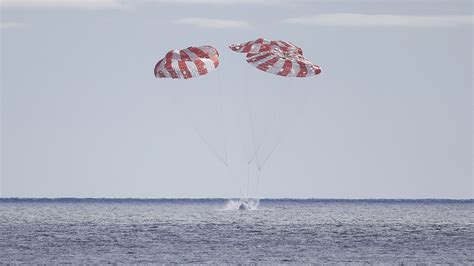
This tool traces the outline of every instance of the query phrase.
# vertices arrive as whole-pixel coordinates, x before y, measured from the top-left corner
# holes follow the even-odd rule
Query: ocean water
[[[261,200],[257,210],[245,211],[238,210],[235,202],[222,199],[196,200],[188,199],[177,200],[93,199],[0,199],[0,263],[57,264],[68,263],[94,264],[113,263],[167,263],[212,264],[231,263],[293,264],[312,263],[409,263],[474,264],[474,201],[436,200]]]

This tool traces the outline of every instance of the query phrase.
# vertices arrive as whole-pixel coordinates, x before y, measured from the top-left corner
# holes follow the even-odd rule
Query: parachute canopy
[[[304,58],[302,49],[291,43],[286,41],[272,41],[261,38],[241,44],[233,44],[228,47],[233,51],[247,54],[247,62],[259,69],[266,72],[282,76],[291,77],[307,77],[316,75],[321,72],[321,68]]]
[[[259,53],[271,51],[272,49],[277,48],[288,54],[296,53],[295,54],[303,55],[302,49],[291,43],[286,41],[272,41],[262,38],[261,38],[241,44],[233,44],[229,46],[233,51],[243,53]]]
[[[191,47],[193,46],[180,50],[171,50],[160,60],[156,63],[154,70],[155,77],[160,78],[187,79],[207,74],[217,68],[219,64],[219,53],[214,47],[210,46]]]

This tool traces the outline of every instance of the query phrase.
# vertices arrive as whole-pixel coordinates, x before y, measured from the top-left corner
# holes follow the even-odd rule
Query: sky
[[[474,192],[472,151],[473,97],[473,1],[420,0],[406,1],[366,0],[355,1],[297,0],[17,0],[0,0],[1,88],[0,197],[94,197],[191,198],[256,196],[266,198],[473,198]],[[305,78],[284,78],[259,71],[246,63],[243,56],[228,49],[228,44],[245,42],[259,37],[291,41],[303,49],[305,58],[322,67],[321,75]],[[169,50],[211,44],[220,52],[220,68],[206,76],[188,80],[156,79],[152,68]]]

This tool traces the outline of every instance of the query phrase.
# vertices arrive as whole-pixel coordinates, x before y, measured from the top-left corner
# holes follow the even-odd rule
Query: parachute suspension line
[[[271,157],[281,143],[284,137],[285,133],[284,131],[288,130],[288,128],[284,128],[283,125],[282,116],[277,114],[278,126],[280,129],[281,134],[278,136],[276,142],[274,146],[270,152],[263,161],[262,164],[262,168],[264,167],[266,163]],[[292,84],[293,78],[289,77],[290,78],[286,78],[286,85],[283,89],[285,90],[289,88],[291,89],[292,88]],[[284,103],[283,102],[282,99],[279,100],[282,102],[276,104],[280,106]],[[281,98],[285,98],[287,97],[283,97]]]
[[[254,120],[252,117],[253,112],[253,108],[252,108],[249,100],[248,79],[248,72],[247,68],[245,68],[244,73],[245,73],[244,84],[244,96],[245,102],[247,106],[247,110],[248,120],[250,124],[250,132],[252,145],[253,151],[253,157],[248,161],[249,165],[254,159],[258,162],[255,140],[255,135],[253,126]]]
[[[258,150],[259,150],[261,146],[260,144],[257,151],[257,145],[256,145],[254,128],[253,123],[254,125],[253,109],[251,106],[249,99],[249,95],[248,88],[247,84],[245,84],[244,93],[244,97],[246,102],[247,108],[248,118],[250,125],[250,134],[252,145],[253,152],[253,156],[251,158],[248,162],[248,172],[249,174],[249,167],[254,160],[258,170],[257,175],[256,189],[256,193],[255,195],[258,199],[258,180],[260,175],[258,154]],[[248,190],[250,190],[250,182],[248,182]],[[250,179],[249,177],[250,175],[248,174],[248,179]]]
[[[261,123],[263,123],[263,134],[261,138],[259,143],[257,144],[255,149],[255,144],[254,135],[252,138],[254,144],[255,154],[256,177],[255,188],[256,193],[256,197],[259,198],[259,185],[261,177],[263,166],[261,162],[261,158],[258,157],[258,154],[260,154],[260,150],[265,146],[265,142],[267,131],[266,127],[267,122],[266,115],[266,107],[264,101],[263,104],[263,108],[261,108],[263,113]]]
[[[208,148],[214,156],[217,159],[224,165],[228,168],[229,168],[229,166],[226,160],[221,156],[219,154],[216,150],[205,138],[197,128],[196,123],[195,125],[194,121],[191,121],[192,125],[193,128],[202,141]]]
[[[275,145],[270,152],[265,158],[262,163],[261,167],[263,168],[268,160],[269,160],[275,151],[281,143],[284,137],[284,132],[277,137],[276,145],[275,143]],[[287,128],[283,128],[283,124],[281,115],[279,116],[277,116],[279,121],[278,124],[282,131],[285,131],[289,129]],[[287,78],[287,85],[284,87],[288,88],[291,88],[292,86],[292,78]],[[283,103],[279,103],[280,106]]]
[[[256,189],[256,197],[259,198],[259,186],[261,174],[261,168],[257,161],[256,163],[256,176],[257,174],[256,186],[255,191]]]
[[[206,145],[208,149],[211,153],[216,159],[230,170],[230,166],[229,165],[226,157],[221,156],[217,150],[213,146],[204,136],[198,128],[197,123],[193,118],[190,113],[188,117],[187,115],[187,118],[192,126],[192,127],[195,132],[199,137],[202,142]]]
[[[250,198],[251,193],[250,184],[250,169],[253,162],[255,158],[252,154],[251,159],[247,161],[247,184],[246,189],[247,187],[247,193],[246,197],[249,198]]]
[[[250,196],[250,168],[251,162],[248,162],[247,165],[247,196],[245,197],[249,198]]]
[[[249,100],[248,77],[248,69],[246,66],[242,66],[242,71],[245,77],[241,80],[240,84],[243,85],[244,99],[247,106],[247,117],[250,124],[250,134],[252,150],[253,150],[252,154],[249,159],[248,157],[247,164],[247,197],[251,196],[250,195],[250,169],[253,162],[256,161],[256,157],[258,156],[256,148],[255,139],[255,135],[253,125],[254,121],[251,117],[252,111],[251,105]]]
[[[261,173],[261,169],[262,169],[260,161],[259,156],[258,156],[261,149],[264,145],[265,139],[265,118],[264,121],[262,121],[264,129],[264,132],[260,142],[257,146],[255,143],[255,136],[254,131],[252,126],[252,140],[254,151],[255,156],[254,156],[253,160],[255,160],[256,170],[256,186],[255,190],[256,194],[256,198],[259,198],[259,185]],[[254,118],[253,120],[253,118],[254,112],[253,112],[249,114],[252,125],[253,125]]]
[[[282,116],[275,113],[278,121],[278,126],[280,129],[281,134],[277,137],[275,145],[273,146],[271,150],[265,158],[264,157],[262,161],[257,161],[257,177],[256,188],[258,194],[258,190],[261,174],[267,162],[272,156],[276,150],[281,144],[285,135],[283,131],[285,131],[289,129],[287,128],[283,128]],[[259,150],[265,140],[265,139],[267,132],[267,128],[264,124],[263,130],[264,134],[262,139],[262,143],[259,145],[257,149]],[[285,78],[288,80],[284,83],[289,83],[285,86],[284,90],[286,88],[292,88],[292,78]],[[283,104],[282,99],[279,100],[282,101],[282,102],[278,103],[277,102],[277,106],[281,106]],[[287,97],[283,97],[281,98],[286,98]]]
[[[193,120],[191,123],[193,126],[193,128],[197,134],[200,138],[200,139],[208,148],[216,159],[224,165],[229,172],[229,177],[233,183],[236,179],[235,176],[230,166],[227,161],[221,156],[219,154],[215,149],[204,137],[197,128]],[[241,189],[239,185],[239,190],[240,196],[241,198],[243,194],[242,191],[242,187]]]
[[[223,132],[223,146],[224,158],[226,162],[228,161],[227,142],[227,133],[225,121],[224,112],[224,95],[222,82],[222,78],[220,72],[217,72],[219,96],[219,101],[220,105],[219,106],[220,118],[221,126],[220,124],[221,129]]]
[[[186,112],[187,115],[184,116],[192,126],[193,129],[199,137],[201,141],[205,144],[210,151],[213,156],[228,169],[229,173],[230,173],[229,178],[233,181],[235,180],[234,175],[229,164],[228,165],[227,159],[225,159],[221,156],[219,154],[216,150],[206,139],[199,130],[196,124],[197,124],[195,120],[192,118],[190,113]],[[177,98],[174,98],[174,104],[178,104]],[[241,189],[239,189],[240,195],[242,195],[242,193]]]
[[[261,140],[258,144],[256,148],[256,154],[259,154],[261,149],[264,145],[267,132],[268,131],[266,126],[265,115],[263,115],[263,119],[264,118],[262,122],[263,124],[263,132]],[[258,171],[260,171],[263,167],[264,162],[263,164],[257,157],[256,159],[256,163]]]
[[[229,172],[229,175],[232,181],[238,180],[235,176],[234,172],[232,170],[232,166],[231,168],[228,162],[227,140],[228,142],[227,130],[225,122],[224,109],[224,89],[220,72],[218,72],[217,75],[218,81],[219,101],[220,123],[220,127],[223,132],[223,151],[224,153],[223,158],[225,162],[225,165]],[[241,186],[239,184],[239,192],[241,199],[243,194]]]
[[[199,137],[202,142],[206,145],[216,159],[220,162],[227,167],[228,167],[228,165],[227,161],[222,158],[219,154],[205,138],[201,133],[198,128],[195,121],[187,111],[185,117],[192,126],[193,129]],[[173,102],[176,106],[178,104],[178,100],[177,99],[175,95],[174,94],[175,97],[173,97]]]
[[[280,145],[283,138],[280,135],[277,139],[277,141],[275,145],[268,155],[265,158],[262,163],[261,169],[263,170],[263,168],[265,165],[265,164],[275,151],[279,145]]]
[[[237,180],[237,183],[239,183],[237,178],[235,177],[234,172],[233,172],[231,167],[228,165],[226,165],[229,172],[229,177],[230,175],[231,181],[235,182],[233,181]],[[243,194],[241,186],[239,184],[239,193],[241,199],[243,195]]]

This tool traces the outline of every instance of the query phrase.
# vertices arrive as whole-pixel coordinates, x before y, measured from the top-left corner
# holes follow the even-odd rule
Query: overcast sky
[[[258,187],[260,197],[333,198],[473,198],[472,154],[473,10],[472,1],[419,0],[400,1],[208,0],[1,0],[1,158],[0,197],[238,197],[245,194],[248,162],[251,182],[256,182],[256,160],[263,167]],[[247,41],[259,37],[292,41],[303,49],[305,57],[323,68],[320,75],[304,79],[284,78],[259,71],[246,63],[243,56],[226,48],[229,44]],[[156,79],[153,74],[154,64],[170,50],[191,46],[212,45],[220,51],[220,67],[205,77],[183,81]]]

